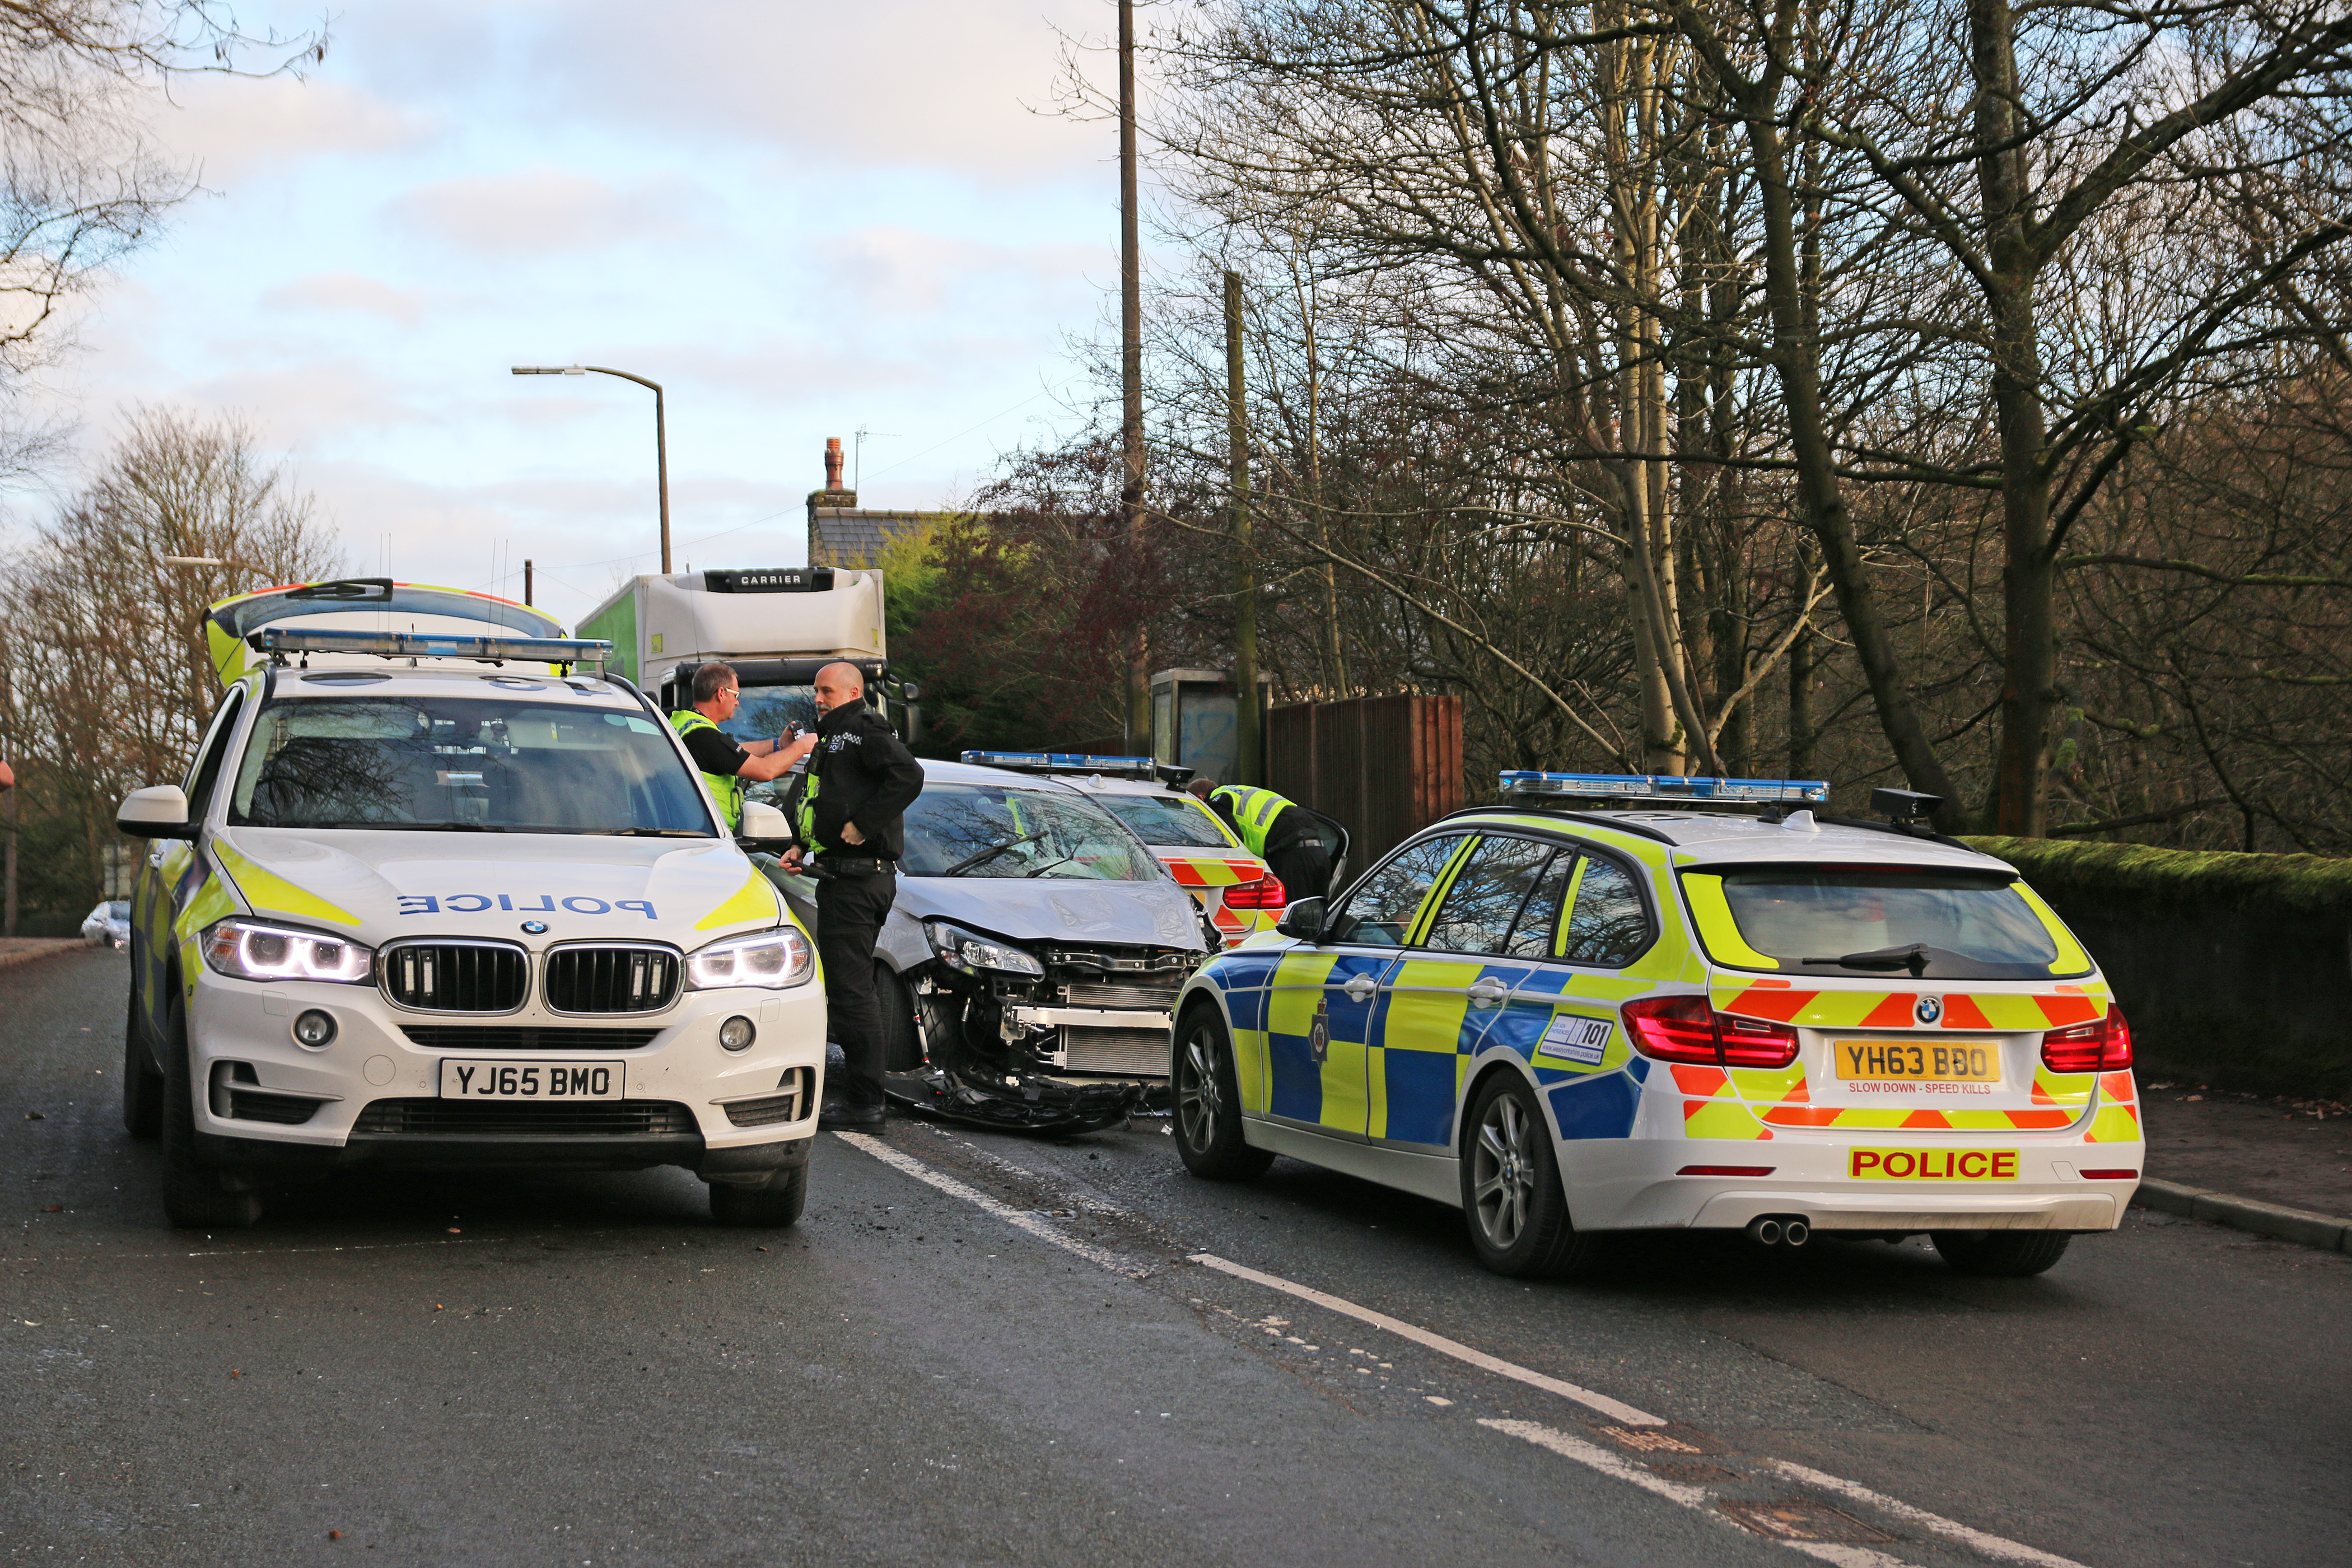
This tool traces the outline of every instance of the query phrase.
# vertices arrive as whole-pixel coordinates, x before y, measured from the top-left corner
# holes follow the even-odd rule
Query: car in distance
[[[215,605],[209,628],[227,687],[184,783],[138,790],[122,804],[118,826],[150,841],[133,896],[123,1116],[133,1135],[163,1140],[164,1210],[183,1226],[252,1224],[266,1183],[345,1169],[543,1171],[683,1165],[705,1178],[720,1223],[788,1225],[801,1213],[822,1075],[824,1002],[811,943],[722,825],[675,731],[635,687],[581,668],[604,645],[571,642],[541,613],[488,596],[362,580],[273,590]],[[302,625],[359,606],[366,621],[472,625],[475,636]]]
[[[130,900],[118,899],[104,900],[96,906],[81,923],[80,932],[84,940],[91,944],[120,948],[128,943]]]
[[[1685,1229],[1742,1231],[1766,1245],[1801,1245],[1814,1231],[1889,1238],[1925,1233],[1952,1268],[1990,1276],[2035,1274],[2055,1264],[2074,1235],[2115,1229],[2139,1178],[2144,1155],[2127,1024],[2096,963],[2008,864],[1902,822],[1820,816],[1821,783],[1506,773],[1509,804],[1454,813],[1411,837],[1328,905],[1294,903],[1279,931],[1216,956],[1189,981],[1177,1006],[1174,1081],[1179,1154],[1196,1175],[1247,1178],[1279,1152],[1460,1206],[1481,1261],[1510,1276],[1587,1268],[1606,1233]],[[1917,816],[1919,797],[1882,790],[1897,816]]]

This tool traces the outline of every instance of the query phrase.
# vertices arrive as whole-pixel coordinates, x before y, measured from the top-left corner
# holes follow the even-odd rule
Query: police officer
[[[740,705],[740,685],[735,669],[721,661],[700,666],[692,682],[693,707],[668,715],[719,805],[730,834],[740,831],[744,782],[768,782],[787,773],[798,757],[786,754],[782,740],[740,742],[718,726],[733,718]]]
[[[866,703],[862,672],[848,663],[833,663],[819,670],[814,686],[818,727],[778,750],[787,767],[806,756],[810,764],[793,795],[791,814],[797,845],[781,859],[785,870],[803,869],[818,882],[816,940],[826,987],[829,1036],[842,1046],[845,1061],[821,1110],[820,1128],[879,1132],[884,1127],[883,1041],[875,973],[875,944],[896,894],[896,865],[903,847],[902,814],[923,789],[923,770],[887,723]]]
[[[1291,900],[1327,895],[1333,867],[1330,851],[1317,817],[1270,789],[1233,784],[1219,786],[1213,778],[1200,777],[1187,786],[1236,832],[1251,853],[1265,860]]]

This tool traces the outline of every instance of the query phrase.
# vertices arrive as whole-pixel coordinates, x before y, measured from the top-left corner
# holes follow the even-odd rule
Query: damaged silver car
[[[1139,837],[1091,798],[1060,782],[983,767],[925,761],[926,788],[907,812],[897,898],[877,945],[877,983],[886,1030],[886,1089],[898,1102],[984,1126],[1058,1131],[1098,1131],[1141,1110],[1166,1109],[1172,1003],[1184,980],[1221,942],[1192,898]],[[782,878],[797,906],[813,914],[814,884]],[[782,800],[782,782],[751,790],[750,798]]]

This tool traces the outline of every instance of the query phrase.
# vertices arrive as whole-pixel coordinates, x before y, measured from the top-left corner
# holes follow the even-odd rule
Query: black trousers
[[[882,1078],[884,1046],[875,971],[875,952],[878,933],[895,899],[896,875],[833,878],[817,882],[816,944],[824,970],[828,1012],[827,1037],[842,1045],[846,1066],[828,1087],[827,1098],[851,1107],[880,1107],[884,1102]]]
[[[1282,882],[1289,900],[1325,896],[1334,866],[1329,849],[1318,838],[1300,838],[1277,847],[1270,845],[1265,857],[1272,873]]]

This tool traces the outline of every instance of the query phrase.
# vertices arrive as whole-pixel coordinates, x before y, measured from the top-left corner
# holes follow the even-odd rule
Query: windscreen
[[[901,871],[917,877],[1025,878],[1139,881],[1163,879],[1167,873],[1139,842],[1092,800],[1078,795],[985,785],[929,784],[905,814]]]
[[[1708,899],[1707,886],[1719,879],[1721,899],[1745,945],[1790,971],[1957,979],[2050,978],[2060,953],[2051,931],[2005,874],[1906,868],[1802,867],[1747,868],[1685,873],[1696,908]],[[1737,956],[1715,952],[1717,961],[1738,963]]]
[[[297,698],[275,701],[260,714],[238,770],[228,818],[232,825],[284,827],[716,836],[692,774],[658,723],[644,713],[465,698]]]
[[[1148,845],[1209,848],[1230,851],[1234,847],[1218,823],[1203,810],[1181,797],[1107,793],[1092,797],[1118,818]]]

